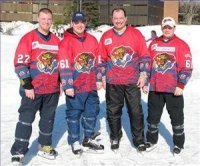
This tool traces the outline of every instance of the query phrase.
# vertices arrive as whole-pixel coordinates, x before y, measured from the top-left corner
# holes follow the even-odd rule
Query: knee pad
[[[183,124],[181,125],[172,126],[173,132],[175,136],[180,136],[184,134],[184,125]]]
[[[158,132],[158,124],[148,124],[148,132],[153,133],[151,134],[156,133]]]

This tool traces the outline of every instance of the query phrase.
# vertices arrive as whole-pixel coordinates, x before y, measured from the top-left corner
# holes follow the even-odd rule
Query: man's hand
[[[147,77],[147,73],[145,72],[141,72],[140,75],[139,79],[137,83],[137,85],[139,88],[143,88],[145,85]]]
[[[139,88],[143,88],[144,87],[146,82],[146,78],[140,77],[137,83],[137,85]]]
[[[143,93],[146,94],[148,93],[148,86],[143,86],[142,89]]]
[[[72,88],[70,89],[66,89],[65,92],[67,96],[75,97],[74,96],[74,89]]]
[[[105,91],[106,88],[106,77],[103,77],[102,80],[102,86]]]
[[[63,92],[62,84],[60,84],[60,96],[62,96]]]
[[[178,87],[176,87],[174,94],[175,96],[179,96],[183,95],[183,89],[182,89]]]
[[[98,90],[100,90],[101,89],[103,84],[101,83],[103,82],[96,82],[97,91]]]
[[[29,89],[25,89],[25,93],[26,97],[28,97],[30,99],[34,100],[35,98],[34,89],[30,89],[29,91]]]

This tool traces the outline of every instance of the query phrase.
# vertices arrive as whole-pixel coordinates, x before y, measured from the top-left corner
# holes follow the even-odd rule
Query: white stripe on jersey
[[[37,41],[33,41],[35,42],[32,42],[32,49],[38,49],[36,48],[42,49],[54,51],[58,51],[58,46],[57,45],[53,45],[41,44]]]

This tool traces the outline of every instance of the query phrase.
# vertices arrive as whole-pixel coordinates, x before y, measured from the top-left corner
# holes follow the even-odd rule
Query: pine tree
[[[98,0],[92,0],[94,1],[87,2],[83,2],[82,7],[82,11],[86,14],[87,18],[89,28],[90,27],[95,27],[99,25],[99,13],[98,4]]]

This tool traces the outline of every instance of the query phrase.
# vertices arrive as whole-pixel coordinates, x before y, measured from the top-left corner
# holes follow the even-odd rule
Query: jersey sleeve
[[[103,35],[101,39],[100,39],[98,52],[100,53],[98,53],[99,57],[99,72],[101,73],[102,77],[105,77],[106,72],[105,74],[106,69],[107,59],[107,54],[106,47],[104,47],[104,39]]]
[[[29,77],[31,77],[30,74],[29,68],[31,56],[31,51],[32,45],[30,37],[26,36],[22,37],[20,41],[19,42],[19,43],[15,52],[14,63],[15,71],[18,76],[20,80],[25,79]]]
[[[139,65],[140,75],[146,77],[148,77],[150,72],[150,56],[145,40],[143,36],[139,30],[136,30],[137,41],[137,45],[136,49],[139,57]]]
[[[95,59],[95,66],[96,78],[96,82],[102,82],[102,78],[101,65],[101,59],[99,55],[99,46],[97,40],[95,39],[96,40],[95,43],[95,47],[94,54],[96,58]]]
[[[63,39],[60,44],[59,47],[58,57],[59,61],[59,70],[61,82],[62,86],[64,90],[73,88],[73,74],[72,65],[70,57],[71,51],[69,45],[66,41],[66,39]]]
[[[178,81],[177,86],[181,88],[185,88],[184,87],[187,83],[190,78],[191,78],[193,68],[192,61],[192,57],[189,46],[185,43],[183,43],[180,47],[178,54]]]

